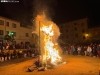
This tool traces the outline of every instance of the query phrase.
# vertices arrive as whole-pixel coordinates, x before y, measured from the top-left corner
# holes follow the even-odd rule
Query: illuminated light
[[[85,34],[86,37],[90,35],[89,34]]]
[[[15,33],[11,32],[7,35],[11,36],[14,35],[14,34]]]
[[[13,34],[12,32],[11,34]]]

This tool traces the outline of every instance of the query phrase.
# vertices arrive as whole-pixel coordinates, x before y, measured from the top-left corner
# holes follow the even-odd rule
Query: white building
[[[3,42],[4,43],[5,42],[4,37],[4,36],[8,34],[9,35],[14,35],[14,40],[15,38],[14,43],[29,43],[34,44],[38,41],[36,41],[37,36],[32,34],[32,28],[21,27],[20,24],[20,22],[7,18],[0,16],[0,42],[2,43]]]

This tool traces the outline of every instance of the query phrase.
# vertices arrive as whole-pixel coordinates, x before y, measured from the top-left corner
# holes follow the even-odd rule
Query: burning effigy
[[[46,17],[45,13],[41,14],[43,15],[37,15],[36,19],[35,20],[36,24],[35,22],[36,26],[36,28],[35,32],[37,33],[39,37],[39,41],[38,46],[39,44],[39,50],[41,53],[41,55],[37,58],[39,59],[35,62],[35,66],[39,68],[37,69],[40,70],[44,70],[49,68],[53,68],[51,67],[56,66],[65,62],[62,62],[62,59],[59,53],[62,53],[60,52],[61,50],[61,49],[57,41],[58,41],[58,37],[60,36],[60,32],[58,26],[54,23],[53,22],[48,20]],[[38,65],[37,64],[39,65],[41,62],[41,66],[36,66]]]

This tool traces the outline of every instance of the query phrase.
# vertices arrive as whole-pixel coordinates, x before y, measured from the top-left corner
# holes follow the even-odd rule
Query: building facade
[[[81,42],[85,43],[89,38],[88,37],[88,18],[84,18],[82,19],[77,20],[73,21],[72,21],[59,25],[60,30],[61,34],[60,39],[64,41],[66,43],[83,43]]]
[[[35,43],[34,44],[38,41],[34,40],[38,37],[36,35],[32,34],[32,28],[21,27],[20,24],[20,22],[10,19],[0,16],[0,43],[4,43],[7,41],[4,40],[4,36],[7,35],[12,36],[10,35],[14,35],[14,40],[15,38],[14,43]],[[34,41],[35,41],[36,42],[34,42]]]
[[[100,26],[95,26],[97,27],[92,27],[88,29],[88,37],[90,42],[98,42],[96,43],[100,42]]]

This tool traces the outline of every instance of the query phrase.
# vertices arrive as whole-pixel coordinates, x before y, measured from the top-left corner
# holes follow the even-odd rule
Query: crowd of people
[[[7,44],[2,44],[4,45],[0,44],[0,62],[1,62],[14,59],[18,58],[22,58],[25,57],[23,58],[29,57],[33,57],[38,55],[39,54],[39,50],[38,52],[37,48],[34,48],[36,47],[30,44],[23,44],[9,45],[6,43]],[[91,43],[92,44],[84,45],[78,45],[80,44],[76,45],[70,45],[62,46],[63,49],[62,50],[63,54],[67,54],[66,53],[69,55],[80,55],[94,57],[99,57],[100,59],[100,44],[96,44],[95,42],[95,44]]]
[[[37,48],[36,48],[30,44],[25,44],[27,45],[22,44],[18,44],[14,45],[10,44],[12,45],[8,45],[7,42],[5,45],[3,44],[4,45],[0,44],[0,62],[1,62],[14,59],[20,58],[33,57],[37,56],[39,52],[38,52]]]
[[[78,45],[80,44],[76,45],[67,45],[63,47],[63,54],[69,53],[67,54],[69,55],[80,55],[94,57],[99,57],[100,59],[100,44],[98,44],[94,43],[94,45],[92,42],[91,44],[85,45]]]
[[[11,50],[15,48],[16,49],[25,49],[34,48],[35,46],[36,45],[28,44],[30,43],[24,44],[25,43],[19,44],[21,43],[15,44],[3,43],[5,44],[0,43],[0,50],[6,50],[4,49],[9,50]]]

